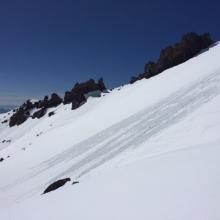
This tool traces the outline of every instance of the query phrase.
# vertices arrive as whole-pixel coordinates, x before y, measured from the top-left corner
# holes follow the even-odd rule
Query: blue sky
[[[0,1],[0,105],[7,104],[18,104],[28,98],[40,98],[44,95],[56,92],[61,94],[72,87],[75,83],[89,79],[103,77],[108,87],[114,87],[128,82],[131,76],[143,71],[144,63],[151,59],[157,59],[162,48],[178,41],[184,33],[191,31],[202,33],[209,31],[212,35],[214,40],[220,40],[220,17],[219,12],[220,2],[216,0],[203,1],[153,0],[137,0],[133,1],[127,0],[39,0],[11,0],[9,1]]]

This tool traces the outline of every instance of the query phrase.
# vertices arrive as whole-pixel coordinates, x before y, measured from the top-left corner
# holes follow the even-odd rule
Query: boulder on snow
[[[4,158],[0,158],[0,162],[3,162],[4,160]]]
[[[72,185],[78,184],[80,182],[78,181],[74,181],[73,180]]]
[[[65,182],[71,181],[71,179],[69,178],[64,178],[66,179],[62,179],[58,180],[47,187],[45,191],[42,193],[45,194],[49,192],[53,191],[61,187],[67,183]]]
[[[50,117],[54,115],[55,114],[53,110],[52,112],[50,112],[48,113],[48,117]]]

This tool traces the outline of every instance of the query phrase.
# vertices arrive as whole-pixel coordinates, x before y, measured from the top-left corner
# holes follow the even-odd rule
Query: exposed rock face
[[[133,83],[138,80],[145,78],[149,78],[156,75],[169,68],[173,67],[186,61],[194,56],[204,49],[208,48],[213,42],[209,33],[206,33],[202,35],[197,35],[196,33],[190,32],[182,37],[181,42],[174,45],[175,46],[170,46],[162,50],[160,54],[159,60],[155,63],[151,61],[146,64],[144,69],[144,73],[140,74],[136,77],[132,77],[129,83]]]
[[[23,122],[27,120],[28,116],[28,115],[25,111],[23,107],[20,107],[15,114],[12,115],[9,122],[9,126],[11,127],[15,125],[19,125],[23,123]]]
[[[28,111],[34,108],[34,104],[29,100],[27,100],[26,103],[23,104],[23,107],[24,111]]]
[[[102,91],[106,90],[106,88],[104,84],[102,77],[97,83],[92,79],[89,80],[83,83],[76,83],[72,90],[65,93],[64,100],[64,104],[67,104],[72,103],[72,109],[75,109],[79,107],[86,102],[86,98],[89,96],[85,95],[91,93],[89,92],[99,91],[103,92]]]
[[[53,191],[61,187],[67,183],[65,182],[71,181],[71,179],[69,178],[64,178],[66,179],[62,179],[55,182],[48,186],[44,192],[42,193],[45,194],[49,192]]]
[[[33,120],[34,118],[38,118],[38,119],[42,117],[46,114],[47,108],[54,107],[62,103],[62,99],[55,93],[54,92],[51,96],[50,100],[46,95],[43,100],[40,100],[34,103],[33,103],[29,100],[26,101],[11,117],[9,122],[9,126],[11,127],[15,125],[19,125],[26,121],[29,116],[30,118],[30,111],[34,109],[35,108],[40,109],[32,115]]]
[[[50,100],[48,97],[49,96],[45,96],[43,100],[39,100],[39,101],[34,103],[33,106],[33,107],[38,108],[46,108],[55,107],[62,103],[64,101],[55,93],[54,92],[51,96]]]
[[[62,103],[64,101],[55,93],[54,92],[51,96],[51,98],[48,102],[48,107],[55,107]]]
[[[15,125],[20,125],[30,117],[34,118],[32,119],[38,118],[38,119],[42,117],[46,114],[48,108],[55,107],[62,103],[63,101],[56,93],[52,93],[50,100],[48,96],[45,96],[43,100],[40,100],[34,103],[29,100],[26,101],[19,109],[15,110],[14,114],[11,117],[9,122],[9,126],[11,127]],[[102,77],[97,83],[92,79],[89,80],[83,83],[76,83],[74,87],[71,91],[67,91],[65,94],[64,99],[64,104],[72,103],[72,109],[75,109],[79,107],[86,102],[87,98],[90,96],[98,97],[100,96],[102,91],[106,90],[106,88],[104,84]],[[37,111],[32,115],[31,116],[32,112],[30,111],[34,109],[40,109]],[[52,116],[54,114],[50,112],[48,116]]]
[[[72,99],[71,92],[67,91],[66,90],[64,97],[64,105],[67,104],[71,103]]]
[[[46,114],[46,109],[47,108],[43,107],[42,108],[34,113],[32,117],[33,119],[38,118],[38,119],[42,117]]]

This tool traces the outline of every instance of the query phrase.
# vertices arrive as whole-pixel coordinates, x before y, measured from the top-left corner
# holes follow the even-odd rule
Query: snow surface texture
[[[51,117],[45,116],[41,119],[30,120],[17,127],[10,128],[5,124],[0,124],[0,157],[5,159],[0,165],[0,207],[1,219],[31,220],[48,219],[111,219],[143,219],[164,220],[181,219],[220,220],[220,214],[218,204],[220,204],[220,164],[219,160],[220,150],[220,138],[219,134],[220,126],[220,45],[217,44],[208,50],[185,63],[165,71],[158,76],[116,89],[100,98],[90,98],[86,104],[73,112],[70,105],[61,105],[48,111],[54,111],[55,115]],[[49,184],[59,179],[69,177],[73,180],[79,180],[79,184],[75,185],[67,184],[58,190],[42,196],[41,194]],[[8,114],[0,114],[0,121],[8,117]],[[12,141],[2,143],[3,139]]]

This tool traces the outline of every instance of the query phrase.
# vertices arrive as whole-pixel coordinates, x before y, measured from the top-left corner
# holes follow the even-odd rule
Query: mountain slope
[[[220,54],[220,45],[218,43],[207,51],[180,65],[168,70],[153,78],[139,81],[134,84],[115,89],[110,93],[99,98],[91,98],[85,105],[71,112],[69,105],[50,109],[56,113],[51,117],[44,116],[41,120],[30,119],[21,125],[10,128],[2,123],[0,127],[0,142],[6,141],[0,144],[0,156],[5,159],[0,164],[1,181],[0,186],[0,206],[5,219],[46,219],[50,217],[54,219],[68,219],[77,216],[77,219],[112,219],[219,219],[216,205],[220,200],[218,188],[219,180],[219,142],[218,131],[220,124],[218,117],[220,109],[220,65],[218,61]],[[80,180],[79,184],[73,186],[69,184],[62,189],[44,196],[40,195],[49,184],[62,177],[70,177],[74,180]],[[34,217],[30,211],[33,207],[39,210]],[[10,116],[2,113],[0,121]]]

